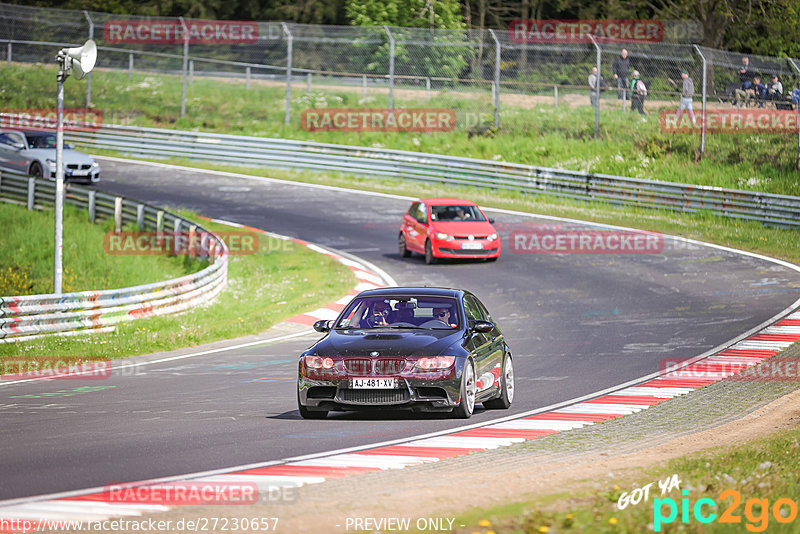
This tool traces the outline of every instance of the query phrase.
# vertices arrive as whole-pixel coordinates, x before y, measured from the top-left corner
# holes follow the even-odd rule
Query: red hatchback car
[[[398,248],[402,257],[409,257],[413,251],[424,254],[426,263],[433,264],[440,258],[475,258],[493,261],[499,257],[501,250],[501,241],[491,219],[487,218],[475,203],[467,200],[444,198],[429,198],[414,202],[404,216],[398,239]]]

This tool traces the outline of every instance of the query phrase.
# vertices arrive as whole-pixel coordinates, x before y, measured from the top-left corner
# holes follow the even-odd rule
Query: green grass
[[[257,254],[230,255],[228,286],[212,303],[182,314],[149,318],[121,324],[114,332],[71,337],[49,337],[22,343],[0,344],[0,359],[57,355],[61,357],[91,361],[104,360],[168,350],[258,333],[285,319],[341,297],[355,285],[356,279],[349,269],[329,257],[290,242],[261,235]],[[100,246],[102,252],[102,237],[101,232],[86,243],[87,250]],[[213,231],[230,231],[230,227],[204,221],[203,226]],[[180,212],[185,218],[196,219],[195,214]],[[45,272],[52,265],[45,259],[42,268]],[[119,256],[126,259],[139,261],[139,256]],[[178,261],[165,257],[154,257],[161,261]],[[153,268],[151,263],[149,281],[153,281]],[[71,265],[68,256],[64,265]],[[149,261],[155,256],[143,256]]]
[[[104,112],[104,122],[109,123],[216,132],[412,150],[612,174],[648,179],[682,182],[800,196],[800,171],[796,170],[798,134],[708,134],[706,156],[698,160],[700,139],[698,134],[667,134],[660,131],[655,103],[649,108],[650,116],[644,119],[613,109],[601,110],[601,135],[594,139],[594,110],[587,105],[576,107],[539,105],[530,109],[501,105],[501,129],[474,136],[464,130],[442,133],[368,133],[306,132],[300,126],[300,111],[313,107],[386,107],[386,93],[375,91],[362,100],[360,88],[331,87],[306,93],[303,84],[293,86],[292,124],[283,125],[285,89],[281,84],[253,83],[249,91],[242,80],[196,78],[188,90],[186,117],[180,118],[181,80],[180,76],[136,73],[130,80],[125,72],[100,70],[93,74],[92,105]],[[0,107],[14,109],[53,108],[54,67],[38,66],[0,66],[3,87],[0,92]],[[400,91],[396,99],[398,107],[447,107],[459,113],[491,113],[489,101],[450,91],[426,100],[423,91],[412,93]],[[77,107],[85,103],[86,84],[72,79],[65,85],[67,107]],[[677,98],[668,108],[677,108]],[[605,96],[613,100],[613,91]]]
[[[103,246],[105,233],[113,231],[113,221],[109,220],[99,224],[88,224],[87,213],[67,204],[64,211],[63,228],[63,271],[62,288],[64,292],[107,289],[132,286],[176,278],[202,269],[208,264],[204,261],[182,257],[113,255],[106,253]],[[54,216],[52,211],[29,211],[21,206],[0,202],[0,228],[4,228],[0,236],[0,295],[10,296],[53,293]]]
[[[779,523],[772,514],[773,503],[782,498],[789,498],[800,508],[800,467],[797,462],[800,451],[800,429],[780,432],[742,446],[720,448],[671,460],[664,466],[625,475],[624,480],[597,490],[586,489],[590,484],[581,484],[584,489],[549,495],[487,509],[474,509],[454,522],[468,526],[462,531],[485,534],[491,530],[499,533],[580,532],[609,533],[653,532],[655,499],[673,498],[677,506],[677,515],[673,522],[661,524],[661,532],[708,532],[733,533],[766,531],[793,533],[798,531],[800,516],[786,524]],[[649,502],[630,504],[620,511],[616,505],[621,495],[654,482],[650,490]],[[708,498],[717,503],[717,507],[702,506],[702,514],[717,513],[716,521],[703,525],[693,517],[692,509],[701,498]],[[675,473],[680,480],[680,490],[674,489],[662,496],[657,481],[669,479]],[[726,509],[741,517],[741,523],[720,523],[719,518]],[[687,523],[682,524],[681,507],[683,498],[687,498],[690,508]],[[760,505],[747,503],[752,499],[768,499],[769,508],[766,518]],[[736,508],[732,494],[719,495],[725,490],[735,490],[742,499]],[[665,518],[669,516],[669,504],[661,503],[659,509]],[[681,490],[688,490],[688,495],[683,496]]]

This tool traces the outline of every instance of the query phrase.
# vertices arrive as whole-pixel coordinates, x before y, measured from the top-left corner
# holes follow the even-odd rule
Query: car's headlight
[[[437,356],[433,357],[422,357],[417,360],[415,364],[415,369],[423,371],[438,370],[443,370],[452,367],[455,361],[455,357],[451,356]]]
[[[493,241],[499,238],[497,233],[493,233],[487,237],[488,242],[489,241]]]
[[[331,358],[327,357],[323,358],[318,356],[305,356],[304,359],[306,367],[310,369],[332,369],[334,366],[334,362]]]
[[[56,161],[48,158],[44,161],[50,166],[54,166],[56,165]]]
[[[439,232],[436,233],[436,238],[441,240],[450,241],[454,240],[454,236],[445,233]]]
[[[91,166],[93,167],[91,168],[97,168],[99,167],[99,163],[97,162],[93,162]]]

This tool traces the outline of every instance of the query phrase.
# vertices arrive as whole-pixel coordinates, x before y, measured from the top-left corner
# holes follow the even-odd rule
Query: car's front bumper
[[[87,170],[81,170],[65,169],[64,178],[67,181],[75,182],[96,183],[100,181],[100,167]],[[50,175],[51,179],[56,179],[56,172],[54,168],[51,168]]]
[[[442,258],[474,258],[478,259],[495,258],[500,255],[501,248],[499,239],[492,241],[484,240],[479,242],[482,248],[476,249],[462,248],[462,244],[466,241],[458,240],[446,241],[437,239],[432,242],[434,256]]]
[[[393,409],[408,408],[419,411],[450,411],[460,403],[460,381],[461,369],[453,367],[448,373],[428,373],[437,377],[431,378],[416,376],[396,376],[387,378],[396,378],[398,387],[394,389],[352,389],[350,378],[316,379],[305,376],[301,370],[298,380],[298,396],[300,404],[311,410],[340,411],[382,408]]]

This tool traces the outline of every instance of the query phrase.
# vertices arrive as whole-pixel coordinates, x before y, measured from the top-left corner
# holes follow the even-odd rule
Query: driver
[[[373,307],[372,318],[371,322],[373,327],[384,326],[388,326],[387,317],[392,310],[391,306],[387,303],[383,301],[378,301]]]
[[[456,325],[450,323],[450,317],[451,315],[450,308],[443,307],[433,308],[433,316],[434,320],[440,321],[448,325],[448,326],[455,327]]]

